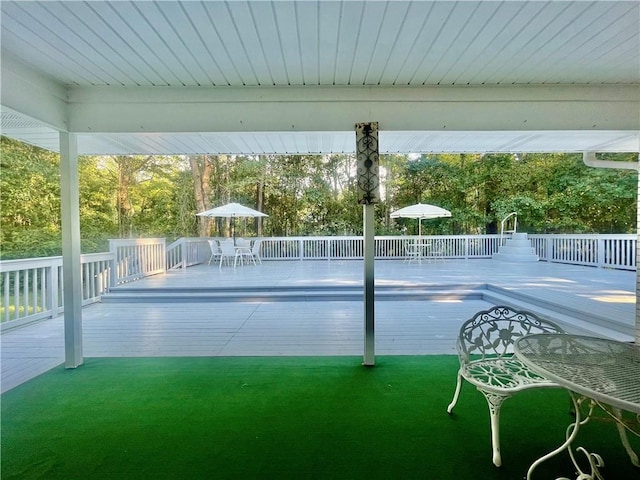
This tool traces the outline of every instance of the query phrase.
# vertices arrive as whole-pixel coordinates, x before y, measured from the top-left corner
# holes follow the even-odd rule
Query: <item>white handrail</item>
[[[513,230],[506,230],[506,233],[516,233],[517,229],[517,212],[512,212],[504,218],[501,222],[500,239],[500,245],[503,245],[503,238],[505,231],[504,227],[509,218],[513,216],[514,218]]]

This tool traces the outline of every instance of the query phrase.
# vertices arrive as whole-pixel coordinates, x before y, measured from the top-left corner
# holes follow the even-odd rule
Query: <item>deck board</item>
[[[211,302],[194,301],[166,303],[157,301],[122,303],[97,303],[83,309],[83,344],[85,357],[167,356],[361,355],[363,351],[363,304],[358,301],[316,301],[309,297],[299,301]],[[410,290],[429,285],[444,289],[464,286],[475,287],[490,284],[504,291],[529,295],[583,311],[585,315],[602,315],[632,326],[635,321],[635,272],[609,270],[541,262],[521,265],[489,260],[448,260],[443,263],[408,264],[397,261],[377,261],[375,267],[376,285],[401,286]],[[448,297],[435,301],[399,299],[379,300],[375,303],[376,354],[453,354],[460,324],[478,311],[493,306],[492,302],[478,298],[463,298],[455,288]],[[151,277],[129,285],[150,292],[158,288],[180,289],[184,292],[194,288],[251,287],[274,288],[328,286],[362,286],[363,266],[361,261],[315,261],[311,262],[266,262],[262,265],[233,268],[202,265]],[[6,391],[62,363],[64,359],[63,320],[58,317],[2,333],[2,392]]]

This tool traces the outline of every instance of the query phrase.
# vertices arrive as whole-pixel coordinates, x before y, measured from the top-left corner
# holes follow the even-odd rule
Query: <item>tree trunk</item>
[[[211,209],[211,189],[210,180],[212,167],[210,162],[208,156],[189,156],[189,160],[194,184],[194,192],[197,212],[199,212]],[[211,235],[211,219],[208,217],[199,217],[198,228],[198,233],[200,237],[207,237]]]
[[[262,157],[258,157],[258,160],[262,166],[261,171],[262,172],[260,177],[256,183],[256,207],[259,211],[263,212],[264,202],[264,198],[265,170]],[[256,233],[258,237],[263,236],[263,217],[256,217],[255,221]]]

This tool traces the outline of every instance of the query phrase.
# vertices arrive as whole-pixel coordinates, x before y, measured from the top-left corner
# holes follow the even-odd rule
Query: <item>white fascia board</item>
[[[69,129],[76,133],[192,132],[352,131],[356,122],[378,121],[382,131],[504,131],[535,130],[603,130],[640,131],[640,85],[616,85],[609,86],[400,87],[216,87],[210,88],[134,87],[93,87],[73,88],[69,90]]]
[[[45,126],[61,131],[67,131],[67,91],[66,87],[43,76],[8,55],[3,53],[0,60],[1,72],[0,105],[26,116]]]

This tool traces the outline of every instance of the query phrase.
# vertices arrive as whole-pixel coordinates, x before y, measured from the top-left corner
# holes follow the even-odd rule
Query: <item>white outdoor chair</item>
[[[238,264],[238,260],[242,266],[246,263],[252,262],[256,266],[256,262],[252,252],[250,241],[243,239],[239,239],[236,241],[235,252],[234,267]],[[242,240],[241,242],[238,240]]]
[[[235,241],[235,246],[240,247],[250,247],[250,242],[247,240],[241,237],[237,237]]]
[[[418,242],[412,241],[405,241],[404,244],[405,253],[405,257],[404,262],[410,263],[414,260],[420,262],[421,256],[420,248],[417,243]]]
[[[228,266],[233,262],[235,262],[236,255],[236,251],[233,239],[226,239],[219,242],[220,246],[220,259],[219,268],[221,268],[223,262],[226,262]]]
[[[513,347],[516,339],[528,334],[539,333],[564,333],[560,327],[549,321],[543,320],[528,312],[515,310],[507,306],[497,306],[492,309],[480,312],[462,325],[457,342],[457,347],[460,363],[455,392],[452,401],[446,409],[450,414],[457,402],[461,389],[463,379],[475,386],[486,397],[490,415],[493,462],[497,467],[501,466],[499,427],[500,408],[505,399],[522,390],[541,387],[560,387],[556,384],[534,373],[513,355]]]
[[[213,260],[221,255],[221,251],[217,240],[209,239],[208,242],[210,248],[211,254],[210,259],[209,257],[208,265],[210,265]]]
[[[262,239],[256,239],[253,244],[251,250],[252,257],[254,261],[254,263],[258,262],[258,263],[262,264],[260,253],[260,250]]]
[[[438,240],[434,240],[431,244],[429,252],[430,257],[433,258],[434,264],[439,260],[444,264],[444,254],[442,242]]]

